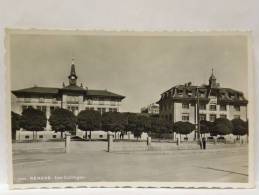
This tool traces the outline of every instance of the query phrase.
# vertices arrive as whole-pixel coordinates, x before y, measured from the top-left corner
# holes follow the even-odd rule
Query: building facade
[[[198,121],[205,120],[213,122],[217,118],[226,118],[230,120],[237,118],[247,121],[247,106],[248,102],[244,96],[242,92],[233,89],[220,87],[220,84],[216,82],[216,78],[212,70],[212,73],[209,79],[209,84],[200,86],[193,86],[190,82],[183,85],[179,85],[175,86],[161,94],[161,98],[158,102],[160,109],[160,117],[168,120],[174,123],[178,121],[187,121],[193,124],[197,125]]]
[[[16,113],[21,114],[24,109],[31,107],[38,109],[46,113],[47,119],[50,117],[52,111],[58,108],[62,108],[70,110],[76,115],[82,110],[95,110],[100,112],[101,114],[105,112],[119,112],[120,110],[121,101],[126,97],[116,94],[107,90],[92,90],[87,88],[82,85],[77,85],[77,81],[78,77],[76,73],[75,68],[74,62],[72,62],[70,73],[68,77],[69,83],[68,85],[63,84],[61,88],[42,87],[34,86],[34,87],[17,90],[12,91],[12,94],[15,96],[14,101],[12,104],[12,111]],[[51,127],[48,122],[47,125],[46,130],[51,130]]]
[[[149,104],[148,106],[144,107],[141,108],[141,113],[147,113],[153,115],[158,115],[159,113],[159,105],[155,103],[151,103],[153,104]]]

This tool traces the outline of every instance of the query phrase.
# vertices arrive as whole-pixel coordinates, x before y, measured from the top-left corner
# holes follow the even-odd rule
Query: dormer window
[[[52,101],[52,103],[58,103],[57,99],[55,98],[53,98]]]
[[[232,93],[229,93],[229,97],[232,99],[236,98],[234,97],[236,96]]]
[[[203,91],[199,91],[199,96],[201,97],[205,97],[205,92]]]
[[[182,96],[183,94],[183,90],[179,90],[178,88],[177,92],[178,96]]]
[[[226,94],[223,92],[219,95],[223,98],[224,98]]]

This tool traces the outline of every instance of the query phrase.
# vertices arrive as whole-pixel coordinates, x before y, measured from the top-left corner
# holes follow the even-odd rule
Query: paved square
[[[232,145],[224,144],[209,144],[207,150],[200,151],[197,146],[185,145],[179,149],[172,143],[152,143],[152,147],[148,150],[144,142],[120,143],[113,143],[113,152],[106,152],[107,142],[77,142],[75,141],[71,143],[71,152],[67,154],[64,151],[64,143],[60,142],[34,143],[21,143],[13,144],[14,183],[31,183],[62,182],[81,181],[79,182],[114,181],[157,181],[180,182],[248,182],[248,150],[247,145],[231,144]]]

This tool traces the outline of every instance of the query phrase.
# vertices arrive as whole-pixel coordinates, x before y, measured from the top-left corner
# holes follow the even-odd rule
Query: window
[[[86,107],[85,110],[94,110],[94,107]]]
[[[110,105],[113,106],[117,105],[116,104],[116,102],[114,101],[110,101]]]
[[[199,93],[200,97],[205,97],[205,92],[204,91],[200,91]]]
[[[189,113],[183,113],[182,116],[182,121],[189,121]]]
[[[93,103],[93,101],[91,100],[87,100],[88,105],[92,105]]]
[[[101,112],[104,113],[106,112],[106,108],[101,108]]]
[[[216,105],[212,104],[214,105],[210,105],[210,110],[215,111],[216,111]]]
[[[240,119],[240,115],[234,115],[234,119]]]
[[[206,104],[200,104],[199,107],[200,110],[206,110]]]
[[[45,99],[43,98],[39,98],[39,102],[42,103],[46,102],[45,101]]]
[[[221,113],[220,118],[227,118],[227,115],[223,114],[222,115]]]
[[[53,112],[55,108],[54,106],[50,106],[50,113],[54,113]]]
[[[205,120],[206,120],[206,114],[200,114],[199,117],[200,121]]]
[[[42,112],[46,113],[46,106],[42,106]]]
[[[39,139],[40,137],[42,140],[43,136],[44,135],[39,135]]]
[[[222,111],[226,111],[227,110],[226,105],[220,105],[220,110]]]
[[[236,111],[240,111],[240,106],[238,105],[234,105],[235,112]]]
[[[79,101],[79,97],[77,96],[67,96],[67,102],[70,103],[78,103]]]
[[[31,102],[31,98],[24,98],[24,102],[30,103]]]
[[[182,108],[185,109],[189,109],[189,104],[187,103],[182,103]]]
[[[57,138],[57,136],[56,135],[52,135],[52,138]]]
[[[60,108],[57,106],[50,106],[50,113],[53,113],[54,110]]]
[[[183,94],[183,90],[179,90],[178,88],[177,92],[178,96],[182,96]]]
[[[45,113],[46,113],[46,106],[36,106],[36,110],[37,109]]]
[[[25,139],[29,139],[30,137],[31,136],[27,135],[26,134]]]
[[[78,106],[68,106],[67,109],[73,112],[74,114],[77,109],[78,111]]]
[[[52,101],[52,103],[57,104],[55,103],[59,103],[58,102],[56,98],[53,98]]]
[[[104,101],[103,100],[99,100],[99,105],[104,105]]]
[[[117,112],[117,108],[109,108],[109,112]]]
[[[103,135],[99,135],[99,138],[103,138]]]
[[[214,122],[216,119],[216,115],[215,114],[211,114],[209,119],[210,119],[211,122]]]
[[[235,98],[235,94],[231,93],[229,93],[229,98],[234,99]]]

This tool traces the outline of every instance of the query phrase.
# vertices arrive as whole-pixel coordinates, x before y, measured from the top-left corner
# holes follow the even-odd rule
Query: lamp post
[[[199,92],[199,87],[197,87],[197,102],[196,113],[197,127],[198,138],[198,142],[200,146],[201,149],[203,149],[201,137],[200,127],[200,123],[199,110],[200,105]]]

